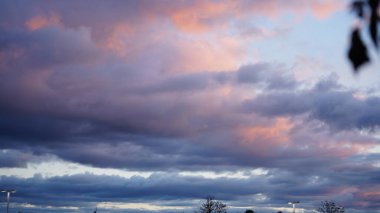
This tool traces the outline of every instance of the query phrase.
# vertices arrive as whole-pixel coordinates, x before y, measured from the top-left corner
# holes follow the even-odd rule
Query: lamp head
[[[298,201],[289,201],[288,203],[289,205],[301,203]]]
[[[0,191],[3,192],[15,193],[17,191],[13,189],[1,189]]]

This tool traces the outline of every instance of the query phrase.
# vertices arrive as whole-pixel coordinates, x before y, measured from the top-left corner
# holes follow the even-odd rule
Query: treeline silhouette
[[[198,210],[194,211],[194,213],[227,213],[228,208],[227,204],[217,200],[212,196],[207,196],[204,201],[201,205]],[[345,212],[345,208],[334,201],[330,200],[331,201],[323,201],[321,202],[319,207],[318,207],[312,212],[321,213],[343,213]],[[247,209],[246,211],[245,209],[245,213],[258,213],[251,209]],[[282,211],[278,211],[277,213],[282,213]]]

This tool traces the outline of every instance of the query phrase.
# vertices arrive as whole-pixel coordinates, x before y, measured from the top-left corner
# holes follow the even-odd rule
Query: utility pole
[[[289,201],[288,204],[291,205],[292,205],[293,209],[293,213],[295,213],[295,205],[301,203],[298,201]]]
[[[15,193],[16,191],[17,190],[9,189],[2,189],[1,192],[3,192],[7,193],[7,213],[9,213],[9,207],[10,199],[10,195],[11,193]]]

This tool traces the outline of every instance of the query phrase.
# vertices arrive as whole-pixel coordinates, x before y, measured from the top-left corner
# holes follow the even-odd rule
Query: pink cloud
[[[278,17],[285,12],[289,12],[295,14],[296,16],[303,15],[309,12],[317,18],[327,18],[332,14],[344,8],[344,2],[340,1],[317,0],[309,1],[287,0],[289,1],[273,0],[267,1],[247,1],[241,4],[241,10],[247,14],[251,14],[253,15],[258,14],[271,17],[273,18]]]
[[[199,1],[195,1],[186,7],[182,7],[172,11],[170,11],[169,16],[175,25],[181,30],[188,32],[199,32],[210,31],[212,27],[218,19],[223,19],[226,15],[231,13],[231,10],[236,9],[236,2],[233,1],[221,2]]]
[[[102,41],[102,46],[113,51],[119,55],[123,56],[124,55],[130,54],[131,51],[126,47],[125,42],[134,37],[136,32],[136,27],[127,22],[123,22],[114,25],[112,31],[104,41]]]
[[[110,35],[100,43],[100,46],[115,53],[120,57],[131,63],[142,60],[144,60],[148,63],[156,63],[163,72],[178,73],[213,71],[236,70],[245,59],[247,54],[245,44],[245,42],[235,37],[225,36],[213,37],[209,38],[197,37],[188,37],[184,35],[179,35],[167,28],[167,31],[154,29],[142,29],[129,24],[129,23],[117,24]]]
[[[57,13],[51,13],[50,16],[46,16],[38,15],[30,19],[25,22],[25,26],[30,30],[35,30],[49,26],[56,26],[61,24],[60,17]]]
[[[272,124],[268,125],[258,125],[251,127],[248,126],[239,128],[237,132],[241,140],[240,145],[252,151],[261,155],[266,155],[270,153],[273,153],[273,149],[288,146],[291,142],[289,136],[289,131],[293,128],[293,124],[287,118],[283,118],[279,117],[274,120]]]
[[[61,10],[51,12],[47,15],[37,14],[26,20],[24,24],[30,30],[34,30],[49,26],[63,25],[69,29],[83,25],[91,30],[91,38],[100,46],[113,52],[131,62],[141,60],[145,57],[157,63],[153,66],[159,66],[169,72],[197,72],[207,70],[231,70],[236,69],[242,64],[248,61],[255,61],[256,56],[248,59],[247,41],[239,36],[229,34],[233,29],[231,20],[246,19],[263,15],[267,16],[280,15],[285,11],[300,13],[310,10],[320,17],[325,17],[338,10],[339,3],[328,1],[313,1],[301,2],[292,0],[285,3],[281,1],[269,0],[271,1],[181,1],[169,5],[152,3],[148,4],[143,3],[133,11],[139,18],[124,14],[120,16],[112,16],[96,7],[93,13],[87,14],[84,20],[77,20],[79,16],[78,11],[74,11],[72,15],[68,16],[67,11]],[[159,50],[162,57],[160,61],[152,59],[159,57],[151,53]],[[92,14],[99,15],[102,19],[97,18],[91,19]],[[109,7],[113,5],[104,3],[103,7]],[[120,7],[130,5],[121,3]]]
[[[380,194],[380,187],[379,187],[376,185],[372,185],[372,186],[364,188],[362,188],[355,193],[354,194],[355,199],[354,204],[355,205],[361,208],[372,208],[376,209],[379,208]]]
[[[236,70],[245,58],[245,54],[244,43],[234,38],[227,38],[219,38],[212,41],[208,40],[181,40],[176,44],[177,54],[178,54],[176,60],[169,64],[168,70],[176,72],[198,72],[207,70],[208,71]]]
[[[211,31],[220,28],[228,26],[230,24],[229,19],[238,19],[258,16],[279,17],[285,13],[283,12],[289,12],[293,13],[297,16],[303,15],[309,12],[317,18],[320,19],[328,18],[332,14],[344,8],[344,5],[342,1],[329,1],[325,0],[305,1],[292,0],[288,1],[268,0],[270,1],[219,1],[215,2],[203,1],[193,1],[184,3],[179,6],[171,8],[165,11],[177,27],[184,32],[195,33],[202,33]]]
[[[322,1],[317,1],[314,3],[312,3],[312,10],[314,15],[318,18],[322,19],[327,18],[332,14],[345,8],[345,3],[344,5],[343,1],[336,1],[320,0]]]

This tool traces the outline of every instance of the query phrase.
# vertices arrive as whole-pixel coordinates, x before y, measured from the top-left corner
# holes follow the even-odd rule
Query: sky
[[[0,0],[0,188],[17,189],[11,196],[11,212],[93,212],[96,207],[99,212],[139,212],[194,212],[208,195],[229,205],[229,212],[243,212],[247,209],[265,213],[281,211],[291,212],[288,201],[298,200],[297,212],[310,212],[325,200],[334,200],[352,213],[380,212],[380,87],[379,58],[369,45],[372,61],[355,74],[347,58],[351,30],[357,23],[348,8],[348,0],[331,1],[327,0],[236,0],[232,1],[212,0],[135,0],[83,0],[79,1],[37,0]],[[0,208],[5,208],[6,195],[2,193],[0,197]],[[369,42],[367,32],[363,30],[364,41]]]

